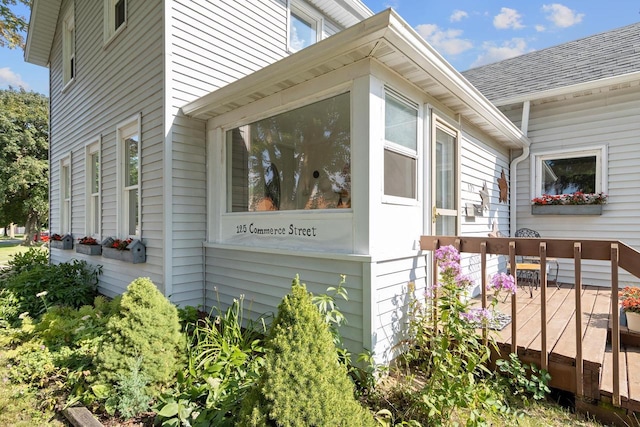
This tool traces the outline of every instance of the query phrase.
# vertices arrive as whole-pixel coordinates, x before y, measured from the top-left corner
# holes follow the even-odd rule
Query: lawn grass
[[[25,246],[21,246],[20,243],[16,243],[4,242],[0,239],[0,266],[5,266],[10,259],[13,254],[19,253],[26,252],[29,248]]]

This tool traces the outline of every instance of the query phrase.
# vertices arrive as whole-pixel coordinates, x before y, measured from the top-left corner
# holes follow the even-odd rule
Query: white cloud
[[[449,29],[443,30],[434,24],[421,24],[416,27],[417,32],[440,53],[446,55],[456,55],[472,48],[473,44],[470,40],[461,38],[463,31],[456,29]]]
[[[538,32],[544,32],[546,29],[547,28],[543,25],[537,24],[539,25],[535,25],[535,30]]]
[[[575,10],[570,9],[562,4],[554,3],[555,4],[543,5],[542,10],[547,14],[546,18],[556,26],[562,28],[570,27],[581,22],[585,14],[576,12]]]
[[[18,74],[17,74],[8,67],[3,67],[5,68],[0,68],[0,86],[11,86],[16,88],[21,87],[27,90],[30,88],[29,84],[22,80],[22,77]]]
[[[529,51],[525,40],[521,38],[515,38],[503,42],[501,46],[497,46],[495,43],[489,42],[485,42],[482,47],[483,53],[479,55],[477,59],[471,65],[471,67],[475,67],[499,61],[521,55]]]
[[[453,22],[458,22],[462,20],[463,18],[467,18],[469,16],[467,12],[462,10],[454,10],[451,16],[450,17],[450,21]]]
[[[517,11],[518,10],[502,7],[500,13],[494,17],[493,23],[495,28],[500,29],[520,29],[525,28],[521,21],[522,17]]]

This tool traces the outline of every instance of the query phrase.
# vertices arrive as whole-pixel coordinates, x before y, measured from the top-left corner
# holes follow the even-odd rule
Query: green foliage
[[[138,358],[142,358],[141,375],[148,379],[150,386],[150,393],[157,393],[159,388],[171,382],[177,372],[184,358],[185,341],[181,331],[176,307],[169,302],[148,278],[138,278],[131,283],[122,297],[118,313],[111,317],[107,324],[107,330],[96,361],[98,372],[98,382],[114,387],[119,380],[130,373]]]
[[[49,264],[48,251],[40,247],[32,247],[24,252],[18,252],[11,256],[11,258],[8,262],[8,267],[2,271],[2,276],[0,276],[0,280],[5,280],[10,276],[18,274],[27,269],[32,268],[37,265],[43,266]]]
[[[149,409],[150,396],[145,392],[148,382],[147,378],[141,372],[142,358],[138,357],[131,365],[130,372],[126,375],[120,375],[115,387],[115,392],[107,401],[107,407],[114,407],[125,419],[129,419]]]
[[[25,242],[31,245],[34,231],[48,216],[49,176],[48,163],[48,98],[33,92],[9,89],[0,91],[0,227],[12,222],[25,224],[27,231],[25,235]],[[6,8],[0,5],[0,15],[4,14]],[[1,0],[5,4],[14,0]],[[0,17],[0,31],[2,28],[2,22]],[[0,34],[0,43],[2,43],[2,34]]]
[[[510,389],[514,396],[521,396],[524,400],[529,396],[536,400],[543,399],[550,391],[548,384],[550,380],[550,376],[548,372],[537,368],[537,366],[525,364],[520,361],[515,353],[511,353],[508,360],[501,359],[496,361],[498,371],[502,374],[501,379],[505,389]]]
[[[29,6],[29,0],[0,0],[0,47],[7,47],[11,48],[22,47],[24,44],[24,40],[21,33],[27,29],[28,22],[24,16],[18,15],[9,7],[20,3]]]
[[[0,320],[9,323],[16,323],[20,314],[27,313],[33,317],[37,317],[46,311],[48,307],[56,305],[79,307],[90,303],[95,295],[98,277],[101,272],[101,267],[94,267],[84,261],[73,260],[69,263],[55,264],[41,264],[40,255],[37,251],[30,252],[24,257],[19,259],[12,268],[19,273],[9,275],[0,282]],[[30,267],[28,263],[30,259],[34,262]]]
[[[336,350],[331,333],[317,308],[313,305],[311,296],[297,278],[293,282],[291,293],[285,297],[279,306],[277,316],[271,327],[266,347],[265,366],[258,382],[249,393],[243,402],[239,418],[239,425],[256,426],[273,425],[284,426],[357,426],[374,425],[373,417],[354,399],[353,385],[348,379],[346,369],[337,361]]]
[[[240,296],[224,313],[219,307],[214,307],[210,316],[199,320],[195,310],[182,310],[182,317],[194,320],[185,327],[191,337],[186,370],[178,375],[178,392],[162,396],[161,401],[157,406],[159,419],[163,426],[183,425],[202,426],[214,425],[219,426],[234,425],[233,415],[238,413],[242,400],[250,386],[254,384],[264,363],[262,341],[266,332],[266,327],[263,321],[244,321],[243,314],[244,297]]]

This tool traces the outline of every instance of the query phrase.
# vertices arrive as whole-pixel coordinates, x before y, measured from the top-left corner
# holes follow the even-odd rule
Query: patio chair
[[[535,264],[540,264],[540,258],[536,256],[523,256],[518,263],[529,268],[527,268],[519,271],[518,275],[522,274],[522,278],[529,281],[534,284],[536,289],[540,279],[540,269],[530,268]],[[540,238],[541,236],[538,231],[527,228],[520,228],[515,233],[514,237],[529,238]],[[560,288],[557,280],[559,269],[559,264],[557,258],[547,258],[547,274],[549,274],[550,266],[552,263],[554,266],[554,278],[553,280],[557,288]],[[531,288],[529,293],[532,295]]]

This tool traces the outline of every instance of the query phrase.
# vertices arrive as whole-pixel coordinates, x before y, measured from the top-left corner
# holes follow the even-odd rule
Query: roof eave
[[[48,0],[44,1],[38,0],[33,0],[31,8],[31,13],[24,53],[24,61],[37,65],[48,67],[50,54],[61,4],[62,0]],[[40,46],[39,50],[36,46]]]

